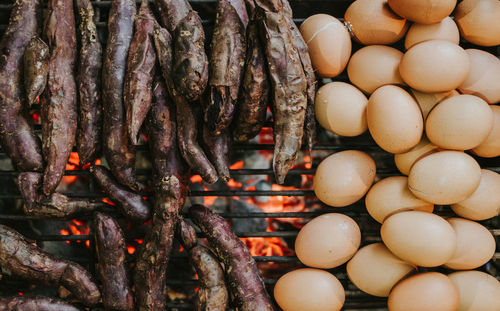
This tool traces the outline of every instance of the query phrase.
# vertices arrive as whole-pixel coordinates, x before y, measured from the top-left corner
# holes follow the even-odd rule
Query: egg
[[[494,55],[482,50],[474,49],[467,49],[466,51],[469,55],[471,64],[471,68],[466,80],[459,87],[460,91],[465,94],[472,94],[480,97],[490,104],[494,104],[500,102],[500,60]]]
[[[353,219],[345,215],[336,213],[330,213],[316,217],[305,225],[298,233],[295,243],[295,251],[297,256],[302,263],[307,266],[316,268],[329,269],[339,266],[346,262],[355,254],[359,247],[361,240],[361,233],[358,225]]]
[[[362,291],[374,296],[383,297],[387,297],[395,284],[409,274],[416,270],[416,267],[402,260],[394,255],[381,243],[374,243],[361,248],[348,263],[346,268],[348,276],[352,283]]]
[[[398,15],[416,23],[425,24],[431,24],[438,23],[452,13],[455,7],[457,0],[428,0],[424,1],[420,0],[389,0],[388,3],[392,10]]]
[[[391,153],[401,153],[406,152],[417,145],[422,137],[423,129],[423,119],[419,107],[411,95],[401,88],[393,85],[387,85],[379,88],[369,97],[367,108],[367,121],[369,131],[376,143],[384,150]]]
[[[500,282],[494,277],[486,273],[479,271],[462,271],[449,274],[448,276],[456,286],[459,292],[460,302],[457,311],[498,311],[500,304]]]
[[[305,310],[312,311],[336,311],[341,310],[345,300],[345,292],[339,280],[333,275],[328,272],[318,269],[304,268],[289,272],[280,277],[274,288],[274,298],[283,311],[301,311]]]
[[[413,148],[407,152],[394,155],[395,164],[398,169],[402,174],[407,175],[409,174],[411,168],[415,162],[426,156],[439,151],[438,147],[433,144],[429,141],[425,135],[424,135],[419,143]]]
[[[383,179],[375,184],[368,192],[365,199],[366,208],[371,217],[373,217],[378,223],[383,223],[386,218],[395,213],[403,211],[416,210],[433,213],[434,204],[421,200],[414,196],[408,188],[408,178],[404,176],[392,176]]]
[[[500,44],[500,2],[497,0],[464,0],[458,4],[455,13],[455,20],[460,30],[461,35],[468,41],[474,44],[482,46],[494,46]]]
[[[473,153],[479,156],[488,158],[500,156],[500,106],[490,106],[493,116],[493,126],[489,134],[485,140],[479,145],[472,149]]]
[[[425,125],[425,129],[428,139],[434,144],[444,149],[461,150],[467,150],[479,146],[488,136],[493,126],[493,115],[492,110],[486,102],[477,96],[469,95],[457,95],[444,100],[435,107],[429,114]]]
[[[431,24],[422,24],[416,23],[411,25],[406,35],[405,42],[405,48],[408,49],[417,44],[425,41],[432,40],[446,40],[451,42],[455,44],[459,44],[460,38],[460,34],[458,28],[456,24],[451,17],[448,16],[439,22]]]
[[[409,25],[405,19],[398,16],[388,7],[387,0],[356,0],[347,9],[344,16],[345,23],[350,30],[355,40],[365,45],[378,44],[391,44],[400,40],[406,33]]]
[[[452,210],[458,215],[462,217],[474,220],[485,220],[499,215],[500,211],[500,174],[486,169],[481,169],[481,178],[479,186],[471,196],[461,202],[451,205]]]
[[[351,41],[349,33],[342,23],[332,16],[325,14],[316,14],[306,19],[300,27],[300,31],[308,47],[312,64],[317,73],[323,77],[335,77],[345,69],[351,53]]]
[[[470,220],[459,218],[451,218],[446,220],[452,225],[457,237],[457,247],[453,256],[443,266],[447,268],[457,270],[465,270],[477,268],[487,263],[493,256],[495,252],[496,246],[495,240],[492,234],[488,230],[487,228],[476,222]]]
[[[459,46],[446,40],[430,40],[415,45],[408,50],[403,56],[399,68],[400,74],[404,82],[414,89],[428,93],[435,93],[449,91],[457,88],[465,81],[470,70],[470,63],[469,56],[465,50]]]
[[[481,178],[481,169],[478,163],[471,156],[459,151],[443,151],[431,154],[421,159],[414,164],[411,169],[408,178],[408,183],[410,191],[417,197],[421,199],[432,203],[441,205],[452,204],[462,201],[469,197],[478,188]]]
[[[321,126],[330,131],[342,136],[356,136],[362,134],[367,130],[366,113],[366,107],[368,100],[362,92],[354,86],[343,82],[331,82],[324,85],[317,91],[315,101],[315,114],[317,119]]]
[[[350,81],[366,93],[369,94],[373,93],[378,87],[389,84],[404,84],[404,83],[399,74],[399,66],[403,53],[395,48],[379,45],[373,45],[371,46],[367,46],[360,49],[352,55],[347,67],[347,73]]]
[[[338,207],[346,206],[354,203],[364,196],[374,181],[376,170],[375,162],[369,155],[360,151],[349,150],[332,154],[321,162],[316,171],[313,182],[313,188],[315,193],[319,200],[328,205]]]
[[[431,213],[420,211],[405,211],[393,215],[387,218],[382,225],[381,230],[381,237],[384,243],[391,252],[398,257],[408,262],[418,266],[429,267],[434,267],[442,265],[452,258],[456,248],[456,235],[452,226],[440,216]]]
[[[428,116],[428,115],[433,108],[439,103],[445,99],[456,96],[461,94],[455,90],[437,93],[427,93],[421,92],[410,88],[410,92],[413,96],[417,102],[420,107],[423,117],[425,122]]]
[[[388,307],[389,311],[421,311],[425,310],[440,311],[456,311],[459,304],[459,293],[458,289],[452,281],[446,275],[436,272],[418,273],[398,283],[391,292],[388,299]]]

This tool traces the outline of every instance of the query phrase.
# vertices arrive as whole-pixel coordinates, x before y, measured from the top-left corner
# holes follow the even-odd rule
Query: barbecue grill
[[[335,208],[324,206],[316,199],[310,187],[305,187],[301,184],[294,190],[250,190],[242,188],[228,187],[222,188],[192,187],[189,195],[191,200],[201,199],[205,197],[237,197],[241,198],[254,197],[289,196],[305,197],[306,209],[300,212],[230,211],[223,211],[218,214],[228,219],[309,219],[325,213],[336,212],[348,215],[359,223],[362,233],[362,245],[380,240],[379,233],[380,226],[367,215],[363,200],[349,207]],[[314,146],[312,166],[297,166],[290,171],[287,182],[293,184],[293,179],[302,176],[313,176],[320,159],[333,152],[351,149],[362,150],[373,156],[377,163],[377,176],[382,177],[399,174],[394,164],[392,156],[382,151],[367,134],[354,138],[343,138],[334,136],[320,129],[318,135],[318,141]],[[26,216],[12,207],[4,208],[0,208],[0,222],[12,226],[44,247],[46,241],[73,244],[77,241],[89,241],[87,247],[80,243],[79,252],[84,255],[64,257],[82,264],[95,276],[94,266],[96,259],[93,249],[91,214],[77,216],[75,220],[89,224],[88,234],[74,234],[70,235],[41,233],[30,229],[34,217]],[[318,13],[327,13],[341,19],[352,0],[290,0],[294,13],[294,21],[299,24],[308,16]],[[345,310],[385,309],[387,299],[371,296],[360,291],[349,281],[344,266],[330,270],[341,282],[346,290]],[[272,296],[272,289],[280,275],[302,266],[296,256],[254,256],[260,267],[267,265],[272,273],[264,273],[265,283]],[[43,288],[5,273],[0,281],[0,295],[30,294],[43,292],[44,295],[58,295],[57,288]],[[73,198],[83,198],[100,202],[105,196],[89,177],[89,171],[84,170],[67,170],[65,176],[74,176],[85,179],[88,185],[85,190],[73,190],[63,193]],[[4,166],[0,171],[0,180],[4,183],[0,190],[0,200],[6,205],[18,202],[22,199],[14,184],[14,178],[17,172]],[[250,231],[235,232],[240,237],[271,237],[282,238],[292,249],[294,239],[298,232],[298,228],[285,224],[274,231]],[[215,16],[216,0],[190,0],[194,10],[199,12],[209,41]],[[250,152],[263,151],[271,152],[273,148],[272,144],[255,141],[233,145],[232,163],[245,158]],[[174,292],[186,290],[193,292],[197,285],[197,280],[187,274],[182,277],[170,275],[167,281],[170,290]],[[107,16],[111,1],[92,1],[99,20],[97,25],[102,42],[106,39]],[[269,168],[240,168],[231,170],[231,177],[236,178],[259,176],[269,176],[268,180],[272,181],[273,170]],[[12,0],[2,0],[0,4],[0,36],[5,29],[12,5]],[[192,308],[189,299],[176,299],[169,295],[171,300],[167,305],[168,310],[188,310]],[[498,261],[500,256],[498,249],[491,261],[479,269],[498,277],[500,276]],[[488,159],[477,158],[482,167],[500,173],[500,158]],[[489,228],[497,241],[500,234],[499,223],[497,217],[481,223]],[[179,245],[170,259],[169,265],[186,262],[186,255],[178,251]],[[144,231],[134,227],[126,232],[128,241],[141,239]],[[435,206],[436,214],[449,215],[453,214],[447,206]],[[138,169],[137,174],[147,178],[152,172],[148,169]],[[499,46],[483,49],[498,56],[500,52]],[[116,213],[113,208],[103,202],[102,208],[111,213]],[[345,73],[333,80],[340,81],[348,81]],[[9,161],[4,153],[0,153],[0,163]],[[138,152],[147,153],[147,147],[143,145],[138,147]],[[264,130],[272,128],[272,121],[267,121]],[[44,221],[60,225],[61,219]],[[133,263],[133,255],[129,255],[128,262]],[[102,306],[98,306],[89,310],[102,310]],[[401,49],[402,45],[398,42],[395,46]],[[34,127],[40,133],[40,125]],[[354,51],[360,47],[353,44]],[[37,112],[36,104],[32,112]],[[465,47],[473,46],[465,43]]]

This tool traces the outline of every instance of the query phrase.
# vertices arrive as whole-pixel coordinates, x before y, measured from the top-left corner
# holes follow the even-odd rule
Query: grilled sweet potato
[[[21,171],[37,171],[43,168],[40,142],[38,137],[33,132],[24,103],[22,80],[22,65],[24,52],[31,39],[36,33],[39,26],[37,16],[41,9],[41,0],[16,0],[13,5],[8,26],[0,42],[0,143],[4,151],[9,157],[17,169]]]
[[[94,305],[100,300],[100,294],[96,285],[92,280],[90,275],[84,268],[77,264],[70,261],[60,259],[43,251],[30,241],[16,231],[4,225],[0,225],[0,266],[5,269],[18,276],[27,280],[39,282],[46,284],[56,284],[61,285],[73,293],[75,297],[87,305]]]
[[[31,297],[27,296],[15,296],[13,297],[0,297],[0,311],[64,311],[79,311],[79,309],[61,300],[46,297],[36,296]]]
[[[205,124],[203,128],[202,141],[205,153],[209,159],[216,169],[218,174],[219,178],[227,182],[230,177],[229,166],[229,162],[230,144],[231,140],[228,129],[224,129],[218,136],[214,136],[208,129]]]
[[[17,186],[20,193],[23,198],[24,202],[24,209],[26,213],[31,213],[33,212],[40,197],[40,190],[42,183],[42,174],[35,172],[23,172],[18,175],[17,180]]]
[[[75,0],[75,5],[77,14],[80,49],[79,57],[77,67],[77,74],[76,78],[79,102],[77,140],[77,150],[81,165],[88,163],[99,157],[101,151],[102,133],[102,114],[101,91],[102,51],[102,47],[97,32],[95,20],[97,20],[90,0]]]
[[[51,55],[49,65],[48,80],[46,92],[47,98],[42,101],[41,111],[42,123],[42,150],[46,164],[43,179],[42,191],[47,196],[53,193],[61,180],[75,141],[77,125],[77,107],[76,86],[73,74],[76,55],[76,42],[75,23],[72,0],[50,0],[48,16],[44,31]]]
[[[50,54],[47,44],[38,36],[33,37],[29,44],[28,44],[24,53],[23,61],[24,71],[24,84],[26,95],[26,104],[29,106],[33,105],[46,87]]]

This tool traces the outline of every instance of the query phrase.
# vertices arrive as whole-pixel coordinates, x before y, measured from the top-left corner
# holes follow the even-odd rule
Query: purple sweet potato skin
[[[35,210],[36,204],[40,196],[39,191],[41,187],[42,183],[42,174],[37,172],[20,172],[17,178],[17,185],[25,204],[25,210],[28,214]]]
[[[25,48],[36,33],[39,26],[37,16],[41,8],[41,0],[15,0],[8,27],[0,42],[0,143],[4,152],[8,155],[17,169],[21,171],[40,171],[43,167],[40,140],[34,133],[31,127],[30,117],[25,109],[22,82],[22,65]]]
[[[29,106],[33,105],[46,87],[50,55],[48,46],[39,36],[34,36],[26,48],[23,59],[24,73],[24,84],[26,95],[26,104]]]
[[[208,129],[205,124],[203,128],[202,138],[202,142],[204,149],[205,153],[209,159],[216,169],[218,174],[219,178],[227,182],[230,178],[229,165],[229,158],[231,138],[228,129],[224,129],[218,136],[214,136]]]
[[[133,35],[134,25],[134,19],[136,12],[135,0],[114,0],[110,9],[108,23],[108,39],[104,57],[102,79],[102,90],[104,114],[103,119],[103,148],[104,154],[113,174],[119,183],[128,187],[135,191],[139,190],[140,186],[137,182],[135,174],[135,148],[128,139],[127,130],[125,119],[125,109],[123,101],[123,92],[129,47]]]
[[[80,47],[80,52],[77,67],[77,74],[76,78],[79,103],[78,119],[77,142],[77,150],[81,165],[88,163],[99,157],[101,151],[102,129],[101,75],[102,67],[102,45],[98,38],[93,7],[90,0],[75,0],[75,6],[79,24],[78,28]]]
[[[209,243],[224,264],[230,294],[235,308],[239,310],[248,311],[274,310],[271,300],[266,290],[262,279],[259,273],[257,265],[244,243],[234,234],[224,218],[219,216],[204,206],[200,205],[194,205],[189,210],[189,216],[192,220],[202,231],[207,238]]]
[[[11,310],[20,311],[79,311],[79,309],[69,304],[62,300],[52,298],[37,296],[15,296],[11,297],[0,297],[0,311],[13,311]]]
[[[53,193],[61,180],[75,141],[77,125],[77,103],[75,79],[73,74],[76,56],[76,43],[75,22],[72,0],[50,0],[48,16],[44,31],[51,54],[49,65],[48,80],[46,92],[46,97],[42,102],[41,110],[42,124],[42,150],[46,164],[44,172],[42,191],[47,196]]]
[[[102,297],[105,308],[111,310],[134,310],[134,303],[132,293],[129,286],[129,282],[125,265],[125,255],[126,247],[123,233],[117,222],[111,217],[101,213],[95,213],[94,218],[95,238],[98,263],[97,269],[102,285]]]

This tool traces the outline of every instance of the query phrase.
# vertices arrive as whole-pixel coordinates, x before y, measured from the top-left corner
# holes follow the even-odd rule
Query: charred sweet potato
[[[46,297],[36,296],[15,296],[13,297],[0,297],[0,311],[13,311],[11,310],[20,311],[79,311],[79,309],[61,300]]]
[[[212,135],[205,124],[203,130],[202,141],[205,153],[217,171],[219,178],[227,182],[230,177],[229,166],[229,162],[230,144],[231,140],[228,129],[225,129],[217,136]]]
[[[26,104],[29,106],[33,105],[46,87],[50,54],[48,46],[39,36],[34,36],[26,48],[23,59],[24,73],[24,84],[26,95]]]

